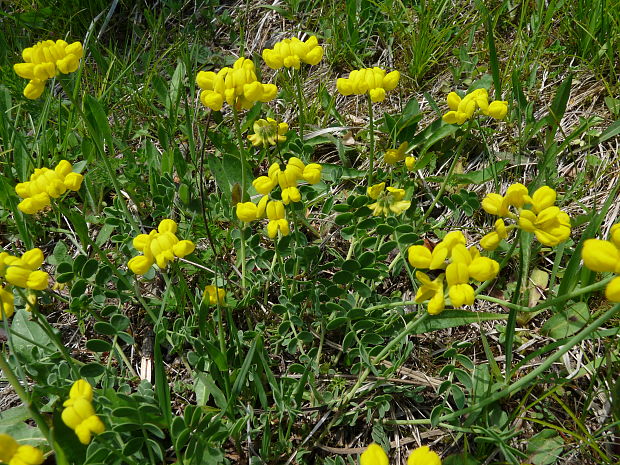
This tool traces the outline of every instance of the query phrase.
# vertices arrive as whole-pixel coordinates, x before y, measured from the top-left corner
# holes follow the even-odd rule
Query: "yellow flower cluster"
[[[266,215],[269,220],[267,227],[267,231],[268,237],[272,239],[276,237],[279,233],[284,236],[288,235],[290,231],[290,227],[286,218],[285,210],[283,202],[278,200],[269,200],[269,195],[263,195],[257,206],[252,202],[238,203],[236,207],[236,212],[237,216],[241,221],[249,223],[262,218]]]
[[[407,465],[441,465],[441,458],[427,446],[422,446],[415,449],[409,456],[407,461]],[[385,452],[382,447],[375,443],[371,443],[361,455],[360,458],[360,465],[389,465],[389,460]]]
[[[18,63],[14,65],[14,70],[20,77],[31,80],[24,89],[24,96],[30,99],[36,99],[40,97],[44,90],[46,81],[51,78],[55,77],[59,72],[65,74],[71,73],[77,70],[79,62],[83,55],[83,50],[81,42],[76,42],[69,44],[63,40],[58,40],[55,42],[51,40],[46,40],[23,50],[22,55],[25,63]]]
[[[241,57],[234,64],[232,68],[228,67],[222,68],[217,74],[210,71],[200,71],[197,76],[196,82],[201,89],[200,99],[203,104],[214,111],[220,111],[224,102],[236,109],[250,109],[256,101],[267,102],[275,98],[278,90],[274,84],[264,84],[258,81],[255,71],[255,66],[252,60]]]
[[[419,288],[415,298],[415,302],[423,302],[429,299],[428,310],[429,314],[436,315],[445,309],[444,278],[448,288],[448,293],[452,306],[459,307],[466,305],[473,305],[475,298],[475,291],[469,283],[470,279],[480,282],[495,278],[499,271],[499,263],[489,258],[480,256],[480,252],[474,247],[466,248],[466,240],[461,231],[451,231],[432,251],[423,245],[413,245],[408,250],[408,261],[414,268],[436,270],[441,269],[446,271],[433,280],[424,273],[417,271],[416,276],[422,284]]]
[[[220,288],[213,285],[207,285],[205,288],[203,299],[208,299],[209,305],[215,305],[217,304],[222,305],[224,302],[226,294],[225,290]]]
[[[608,241],[596,239],[589,239],[584,242],[582,250],[582,258],[585,266],[595,272],[610,272],[620,275],[620,223],[613,225],[610,231],[610,236]],[[605,294],[607,299],[613,302],[620,302],[620,276],[616,276],[607,284]]]
[[[272,118],[259,119],[253,123],[254,134],[246,136],[255,147],[261,145],[264,147],[286,141],[285,135],[287,132],[289,127],[286,122],[279,123]]]
[[[443,115],[443,120],[447,123],[460,125],[474,116],[476,110],[480,109],[483,114],[499,120],[503,119],[506,116],[508,109],[506,101],[493,101],[489,104],[488,97],[488,91],[483,88],[479,88],[466,95],[463,99],[455,92],[450,92],[447,97],[447,101],[450,111]]]
[[[517,221],[516,225],[506,226],[503,220],[496,221],[494,231],[484,236],[481,241],[481,246],[487,250],[494,250],[499,244],[501,240],[507,238],[509,231],[517,227],[529,232],[533,232],[541,243],[548,246],[555,246],[569,238],[571,232],[570,219],[567,213],[559,209],[555,204],[557,192],[548,186],[543,186],[536,190],[531,197],[528,193],[528,189],[523,184],[514,183],[507,190],[505,196],[494,193],[489,194],[482,200],[482,207],[487,213],[505,218],[509,218]],[[530,209],[523,208],[527,205],[530,205]],[[517,212],[513,214],[512,208]]]
[[[0,276],[4,278],[7,283],[20,287],[35,290],[45,290],[48,286],[49,274],[38,269],[42,264],[44,260],[43,252],[37,247],[26,252],[19,258],[11,255],[6,252],[0,253]]]
[[[410,207],[411,203],[410,201],[403,200],[405,193],[404,189],[389,187],[385,188],[385,182],[376,184],[367,188],[367,195],[376,202],[368,206],[372,211],[374,216],[382,215],[386,216],[391,212],[397,215],[399,215],[405,211]]]
[[[46,168],[37,168],[31,176],[29,181],[22,183],[18,183],[15,187],[16,194],[24,199],[18,204],[18,208],[25,214],[35,214],[51,204],[50,198],[58,198],[68,190],[77,191],[80,189],[83,179],[83,175],[72,172],[73,169],[72,164],[65,160],[61,160],[53,170]]]
[[[103,423],[96,414],[92,404],[93,396],[93,390],[91,385],[85,379],[79,379],[71,387],[68,400],[63,403],[64,408],[61,415],[63,422],[74,431],[81,443],[86,445],[90,443],[92,434],[99,434],[105,431],[105,427]]]
[[[370,98],[372,102],[380,102],[384,100],[387,92],[394,89],[399,82],[400,74],[397,70],[386,74],[386,71],[378,67],[355,70],[350,73],[348,78],[337,78],[337,89],[342,95],[346,96],[354,94],[357,95],[369,94]]]
[[[139,255],[129,260],[128,265],[129,269],[136,274],[141,275],[145,275],[155,262],[161,270],[165,269],[169,262],[177,258],[182,258],[190,254],[194,251],[195,247],[194,243],[188,240],[179,240],[176,235],[178,226],[176,222],[170,219],[164,219],[159,224],[157,230],[153,230],[148,234],[141,234],[135,237],[133,241],[133,246],[139,251],[143,252],[143,255]]]
[[[39,449],[29,445],[21,445],[12,437],[6,434],[0,434],[0,462],[9,465],[39,465],[43,463],[44,459],[43,453]]]
[[[279,163],[274,163],[270,166],[267,176],[260,176],[253,181],[253,185],[257,192],[263,195],[268,195],[276,186],[280,185],[282,202],[287,205],[291,202],[298,202],[302,199],[296,184],[301,180],[304,180],[310,184],[315,184],[321,181],[322,165],[314,163],[306,165],[297,157],[291,157],[288,161],[284,170],[281,170]]]
[[[412,168],[415,161],[415,157],[407,157],[406,153],[409,146],[408,142],[404,141],[406,142],[401,143],[397,149],[388,149],[384,155],[384,162],[389,165],[394,165],[404,160],[406,164],[408,169]]]
[[[299,69],[301,62],[311,65],[315,65],[319,63],[323,55],[323,48],[319,46],[316,36],[312,36],[304,42],[296,38],[285,39],[275,44],[273,49],[263,49],[262,56],[267,66],[275,70],[279,69],[283,67]]]

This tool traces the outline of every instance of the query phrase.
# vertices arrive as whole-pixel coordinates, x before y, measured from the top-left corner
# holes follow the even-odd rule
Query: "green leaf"
[[[540,331],[545,335],[557,339],[562,339],[576,333],[587,324],[590,316],[589,310],[587,304],[583,302],[578,302],[563,308],[544,323]]]
[[[52,341],[38,324],[30,319],[30,313],[23,309],[18,309],[15,313],[11,324],[11,328],[13,332],[13,346],[16,354],[29,361],[39,360],[43,355],[43,353],[52,353],[57,352]]]
[[[327,323],[326,328],[329,331],[331,331],[339,328],[345,325],[350,320],[346,317],[337,317]]]
[[[94,352],[110,352],[112,347],[112,346],[109,342],[99,339],[91,339],[86,342],[86,348]]]
[[[79,371],[81,376],[85,378],[92,378],[97,377],[101,375],[105,372],[105,367],[98,363],[94,362],[85,365],[81,367]]]
[[[528,441],[527,452],[529,456],[529,461],[534,465],[550,465],[555,464],[562,453],[564,444],[563,440],[555,430],[551,429],[544,429],[539,433],[532,437]]]

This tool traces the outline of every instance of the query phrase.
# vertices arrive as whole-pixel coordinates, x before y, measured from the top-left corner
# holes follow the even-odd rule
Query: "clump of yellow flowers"
[[[433,280],[427,275],[419,271],[415,272],[417,279],[422,283],[416,294],[415,301],[420,303],[428,300],[428,313],[434,315],[441,313],[445,308],[444,285],[444,279],[447,284],[451,305],[455,307],[460,307],[464,305],[473,305],[475,298],[474,288],[468,283],[471,279],[481,282],[495,278],[499,271],[499,263],[487,257],[482,257],[476,247],[467,248],[465,238],[461,231],[453,231],[448,233],[440,243],[435,246],[433,250],[421,245],[413,245],[408,250],[408,261],[414,267],[419,269],[442,270],[446,271]]]
[[[462,98],[455,92],[450,92],[447,97],[447,101],[450,111],[443,115],[443,121],[450,124],[456,124],[460,125],[472,118],[477,110],[480,110],[483,114],[499,120],[503,119],[506,116],[508,109],[506,101],[493,101],[489,104],[488,97],[488,91],[484,88],[480,88],[471,92]]]
[[[397,215],[399,215],[410,207],[411,202],[403,199],[405,195],[405,190],[388,186],[390,187],[385,188],[385,182],[384,182],[367,187],[367,195],[376,202],[368,206],[372,211],[374,216],[382,215],[386,216],[391,212]]]
[[[384,100],[387,92],[393,90],[399,82],[400,74],[397,70],[386,74],[386,71],[378,67],[355,70],[350,73],[348,78],[337,78],[337,89],[342,95],[346,96],[354,94],[359,95],[368,94],[372,102],[380,102]]]
[[[495,230],[482,238],[480,245],[486,250],[494,250],[499,244],[501,240],[507,238],[510,231],[517,227],[529,232],[533,232],[541,243],[548,246],[555,246],[569,238],[571,232],[570,219],[567,213],[559,209],[555,204],[557,194],[555,190],[547,186],[543,186],[538,189],[530,196],[527,187],[519,183],[515,183],[508,187],[505,196],[494,193],[487,194],[482,203],[482,207],[487,213],[501,217],[495,223]],[[515,224],[506,226],[502,218],[508,218],[514,220]]]
[[[323,56],[323,48],[319,45],[316,36],[312,36],[304,42],[295,37],[285,39],[276,43],[272,49],[263,49],[262,56],[267,66],[275,70],[285,67],[290,68],[299,69],[302,62],[311,65],[315,65],[319,63]]]
[[[610,272],[620,275],[620,223],[613,225],[610,231],[609,240],[589,239],[584,242],[582,250],[582,258],[585,266],[595,272]],[[620,276],[616,276],[607,284],[605,294],[607,299],[613,302],[620,302]]]
[[[279,123],[271,117],[266,119],[259,119],[253,123],[254,134],[248,135],[247,137],[254,147],[261,145],[264,147],[286,141],[286,134],[289,127],[286,122]]]
[[[9,284],[23,288],[34,290],[43,290],[47,288],[49,277],[48,273],[37,269],[43,264],[44,258],[43,252],[37,247],[26,252],[19,258],[11,255],[6,252],[0,253],[0,275]],[[2,294],[3,305],[6,299],[9,300],[9,293],[12,299],[12,295],[8,291]]]
[[[255,66],[252,60],[241,57],[234,64],[232,68],[228,67],[222,68],[217,74],[210,71],[200,71],[197,76],[196,82],[201,89],[200,99],[203,104],[214,111],[220,111],[225,102],[236,110],[242,109],[250,109],[256,101],[267,102],[272,100],[276,97],[278,89],[274,84],[264,84],[258,81],[255,71]]]
[[[287,220],[283,202],[279,200],[270,200],[268,195],[263,195],[257,205],[252,202],[238,203],[236,207],[236,213],[238,218],[245,223],[249,223],[261,219],[266,215],[269,220],[267,227],[267,234],[269,238],[274,239],[279,233],[283,236],[287,236],[290,232],[290,228]]]
[[[64,408],[61,415],[63,422],[74,431],[81,443],[86,445],[90,443],[92,434],[99,434],[105,431],[105,427],[103,423],[96,414],[92,404],[93,398],[93,390],[91,385],[84,379],[78,379],[72,386],[69,393],[69,399],[63,403]]]
[[[44,167],[35,169],[34,173],[30,177],[29,181],[16,184],[15,189],[17,195],[24,199],[18,205],[19,210],[26,214],[35,214],[51,204],[50,198],[58,198],[68,190],[77,192],[80,188],[83,180],[83,175],[73,172],[73,166],[67,160],[61,160],[53,170]]]
[[[412,451],[407,460],[407,465],[441,465],[441,458],[427,446],[421,446]],[[385,452],[382,447],[375,443],[371,443],[361,455],[360,458],[360,465],[389,465],[389,460]]]
[[[136,274],[141,275],[146,274],[155,262],[161,270],[166,268],[169,262],[178,258],[182,258],[190,254],[194,251],[195,247],[194,243],[188,240],[179,240],[176,235],[178,226],[176,222],[171,219],[164,219],[159,224],[157,229],[152,231],[148,234],[141,234],[135,237],[133,241],[133,246],[139,251],[143,252],[143,255],[139,255],[129,260],[128,265],[129,269]]]
[[[252,184],[258,193],[264,195],[268,195],[275,187],[279,185],[281,189],[281,198],[283,203],[287,205],[292,202],[299,202],[301,199],[301,195],[297,187],[298,181],[303,180],[311,184],[315,184],[321,181],[322,166],[316,163],[304,164],[303,161],[296,157],[291,157],[288,161],[283,171],[278,163],[274,163],[270,166],[267,176],[261,176],[255,179]]]
[[[4,463],[8,465],[39,465],[43,463],[44,459],[43,453],[39,449],[29,445],[21,445],[12,437],[6,434],[0,434],[0,463]]]
[[[83,55],[83,50],[81,42],[76,42],[69,44],[63,40],[51,41],[53,40],[46,40],[38,43],[32,47],[25,48],[22,53],[23,63],[18,63],[14,65],[14,71],[21,77],[30,80],[23,92],[24,96],[30,99],[36,99],[40,97],[44,90],[46,81],[54,77],[59,73],[67,74],[76,71],[79,65],[79,61]]]

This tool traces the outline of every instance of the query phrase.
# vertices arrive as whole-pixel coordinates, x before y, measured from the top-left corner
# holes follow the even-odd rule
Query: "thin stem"
[[[428,208],[420,222],[420,224],[424,224],[429,217],[439,200],[442,196],[446,189],[451,176],[460,157],[462,150],[467,139],[468,132],[466,132],[457,148],[455,155],[452,161],[447,174],[441,186],[439,191]]]
[[[239,151],[241,166],[241,201],[246,201],[248,197],[246,193],[246,153],[241,131],[240,123],[238,114],[237,110],[233,107],[233,118],[235,130]]]
[[[297,95],[298,111],[298,118],[300,138],[303,144],[304,135],[305,119],[303,110],[305,105],[301,83],[300,76],[300,70],[293,70],[294,79],[296,87]]]
[[[370,140],[369,151],[369,160],[368,183],[369,188],[373,183],[374,166],[375,147],[374,132],[374,119],[372,103],[371,97],[369,93],[367,96],[368,107],[369,121]]]

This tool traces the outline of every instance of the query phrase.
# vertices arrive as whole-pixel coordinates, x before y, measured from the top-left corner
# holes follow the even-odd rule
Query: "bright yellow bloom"
[[[0,434],[0,462],[9,465],[39,465],[43,463],[44,457],[40,450],[30,445],[21,445],[12,437],[6,434]]]
[[[85,379],[80,379],[72,385],[69,395],[69,399],[63,403],[64,409],[61,415],[63,422],[70,428],[74,430],[79,439],[82,444],[89,444],[91,440],[92,434],[99,434],[105,431],[105,427],[103,423],[96,414],[92,404],[93,396],[92,386]]]
[[[236,212],[238,219],[244,222],[248,223],[254,221],[263,217],[265,213],[266,206],[269,199],[267,195],[263,195],[260,200],[258,204],[254,204],[253,202],[237,203],[236,208]]]
[[[322,169],[322,165],[316,163],[312,163],[305,166],[302,173],[302,178],[310,184],[316,184],[321,181]]]
[[[286,141],[286,137],[284,135],[288,130],[288,125],[286,122],[278,123],[272,118],[259,119],[253,123],[254,134],[246,136],[254,146],[264,145],[262,147],[267,147],[269,145],[276,145],[277,143]]]
[[[9,283],[16,286],[33,290],[43,290],[47,288],[49,276],[48,273],[36,269],[43,264],[44,258],[43,253],[39,248],[34,248],[24,253],[21,258],[12,256],[5,252],[0,255],[0,275],[4,276],[5,280]]]
[[[141,275],[145,274],[155,262],[161,270],[166,268],[169,262],[178,258],[182,258],[190,254],[194,251],[195,247],[194,243],[188,240],[179,240],[176,235],[177,227],[177,223],[170,219],[165,219],[160,222],[157,230],[153,230],[148,234],[141,234],[135,237],[133,241],[133,245],[136,250],[143,252],[143,255],[139,255],[129,260],[128,265],[129,269],[136,274]]]
[[[297,187],[298,182],[303,179],[310,184],[315,184],[321,181],[322,166],[318,164],[314,163],[306,165],[298,157],[291,157],[288,161],[283,171],[278,163],[274,163],[270,166],[267,176],[261,176],[252,183],[257,191],[265,196],[270,193],[272,189],[279,185],[281,189],[281,194],[282,202],[287,205],[292,202],[299,202],[301,199],[301,195]]]
[[[221,305],[224,303],[226,292],[225,294],[225,290],[220,288],[213,285],[206,285],[204,293],[204,299],[208,298],[210,305],[214,305],[218,304]]]
[[[267,226],[267,232],[269,237],[273,239],[277,236],[279,231],[284,236],[288,235],[290,231],[288,222],[285,218],[285,211],[283,202],[277,201],[271,201],[267,204],[266,213],[269,220],[270,220]]]
[[[612,272],[616,274],[620,274],[620,223],[612,226],[610,233],[610,240],[589,239],[585,241],[582,250],[582,258],[585,266],[593,271],[600,272]],[[617,276],[608,283],[605,294],[607,299],[613,302],[620,302],[620,276]]]
[[[382,102],[385,98],[386,92],[392,90],[397,86],[400,76],[399,71],[393,71],[386,74],[386,71],[378,67],[355,70],[350,73],[348,78],[341,78],[337,79],[337,89],[341,94],[346,96],[354,94],[359,95],[368,94],[372,102]]]
[[[416,302],[420,303],[429,300],[427,310],[429,314],[436,315],[440,313],[444,310],[445,306],[444,290],[443,286],[444,274],[439,275],[435,280],[431,280],[429,276],[422,272],[418,271],[416,273],[416,277],[422,284],[418,289],[415,299]]]
[[[495,119],[502,119],[506,116],[508,108],[506,101],[498,101],[488,102],[488,91],[482,87],[469,93],[462,100],[459,95],[454,92],[450,92],[447,97],[447,103],[450,109],[443,117],[444,122],[451,124],[456,124],[460,125],[474,116],[475,112],[479,109],[482,113]]]
[[[288,38],[276,43],[273,49],[264,49],[262,53],[263,58],[268,67],[276,70],[283,67],[299,69],[301,62],[312,65],[318,64],[322,58],[323,54],[323,48],[319,46],[316,36],[312,36],[304,42],[296,38]]]
[[[496,249],[501,241],[502,240],[508,238],[508,230],[503,220],[501,218],[495,221],[495,231],[491,232],[486,235],[481,239],[480,244],[483,249],[491,251]]]
[[[407,156],[405,159],[405,165],[408,171],[413,171],[415,166],[416,160],[416,158],[412,156]]]
[[[367,194],[373,199],[378,201],[368,206],[372,211],[374,216],[382,215],[386,216],[391,212],[397,215],[399,215],[405,211],[410,207],[411,203],[412,202],[403,200],[405,194],[405,190],[392,187],[388,187],[384,190],[385,183],[380,183],[367,188]]]
[[[81,42],[76,42],[69,44],[63,40],[58,40],[55,42],[51,40],[46,40],[23,50],[22,55],[25,63],[19,63],[14,65],[14,70],[20,77],[31,80],[24,90],[24,95],[30,99],[36,99],[42,94],[47,80],[54,77],[59,73],[67,74],[76,71],[79,65],[79,61],[83,55],[83,50]]]
[[[3,317],[9,318],[13,315],[14,311],[14,298],[13,293],[0,286],[0,321],[2,321]]]
[[[518,224],[520,228],[526,231],[535,233],[538,240],[543,244],[549,246],[555,246],[569,238],[571,232],[570,219],[567,213],[555,206],[544,208],[544,210],[537,214],[530,210],[522,210],[520,215]]]
[[[406,155],[406,153],[408,146],[408,142],[402,142],[397,149],[388,149],[384,156],[384,160],[386,164],[393,165],[404,160]]]
[[[389,461],[387,455],[381,446],[375,443],[371,443],[361,455],[360,458],[360,465],[389,465]]]
[[[430,450],[428,446],[421,446],[413,451],[408,458],[407,465],[441,465],[441,460],[439,456],[434,452]]]
[[[258,81],[252,60],[241,57],[234,64],[232,68],[224,67],[218,73],[201,71],[197,75],[196,82],[201,89],[200,99],[203,104],[214,111],[220,111],[224,102],[238,110],[251,108],[256,101],[267,102],[274,99],[277,94],[277,87],[273,84],[264,84]]]
[[[62,160],[53,170],[46,168],[37,168],[31,176],[29,181],[23,183],[19,183],[15,186],[15,190],[18,195],[24,199],[18,204],[18,208],[24,213],[29,214],[33,214],[50,205],[50,198],[57,198],[68,190],[77,191],[80,189],[83,178],[82,174],[72,173],[72,166],[67,160]]]
[[[451,262],[446,269],[446,279],[451,302],[454,307],[459,307],[465,305],[473,305],[475,297],[474,290],[469,284],[469,280],[484,281],[495,278],[499,271],[499,264],[494,260],[485,257],[481,257],[477,249],[473,248],[468,250],[463,244],[458,244],[452,249]]]

